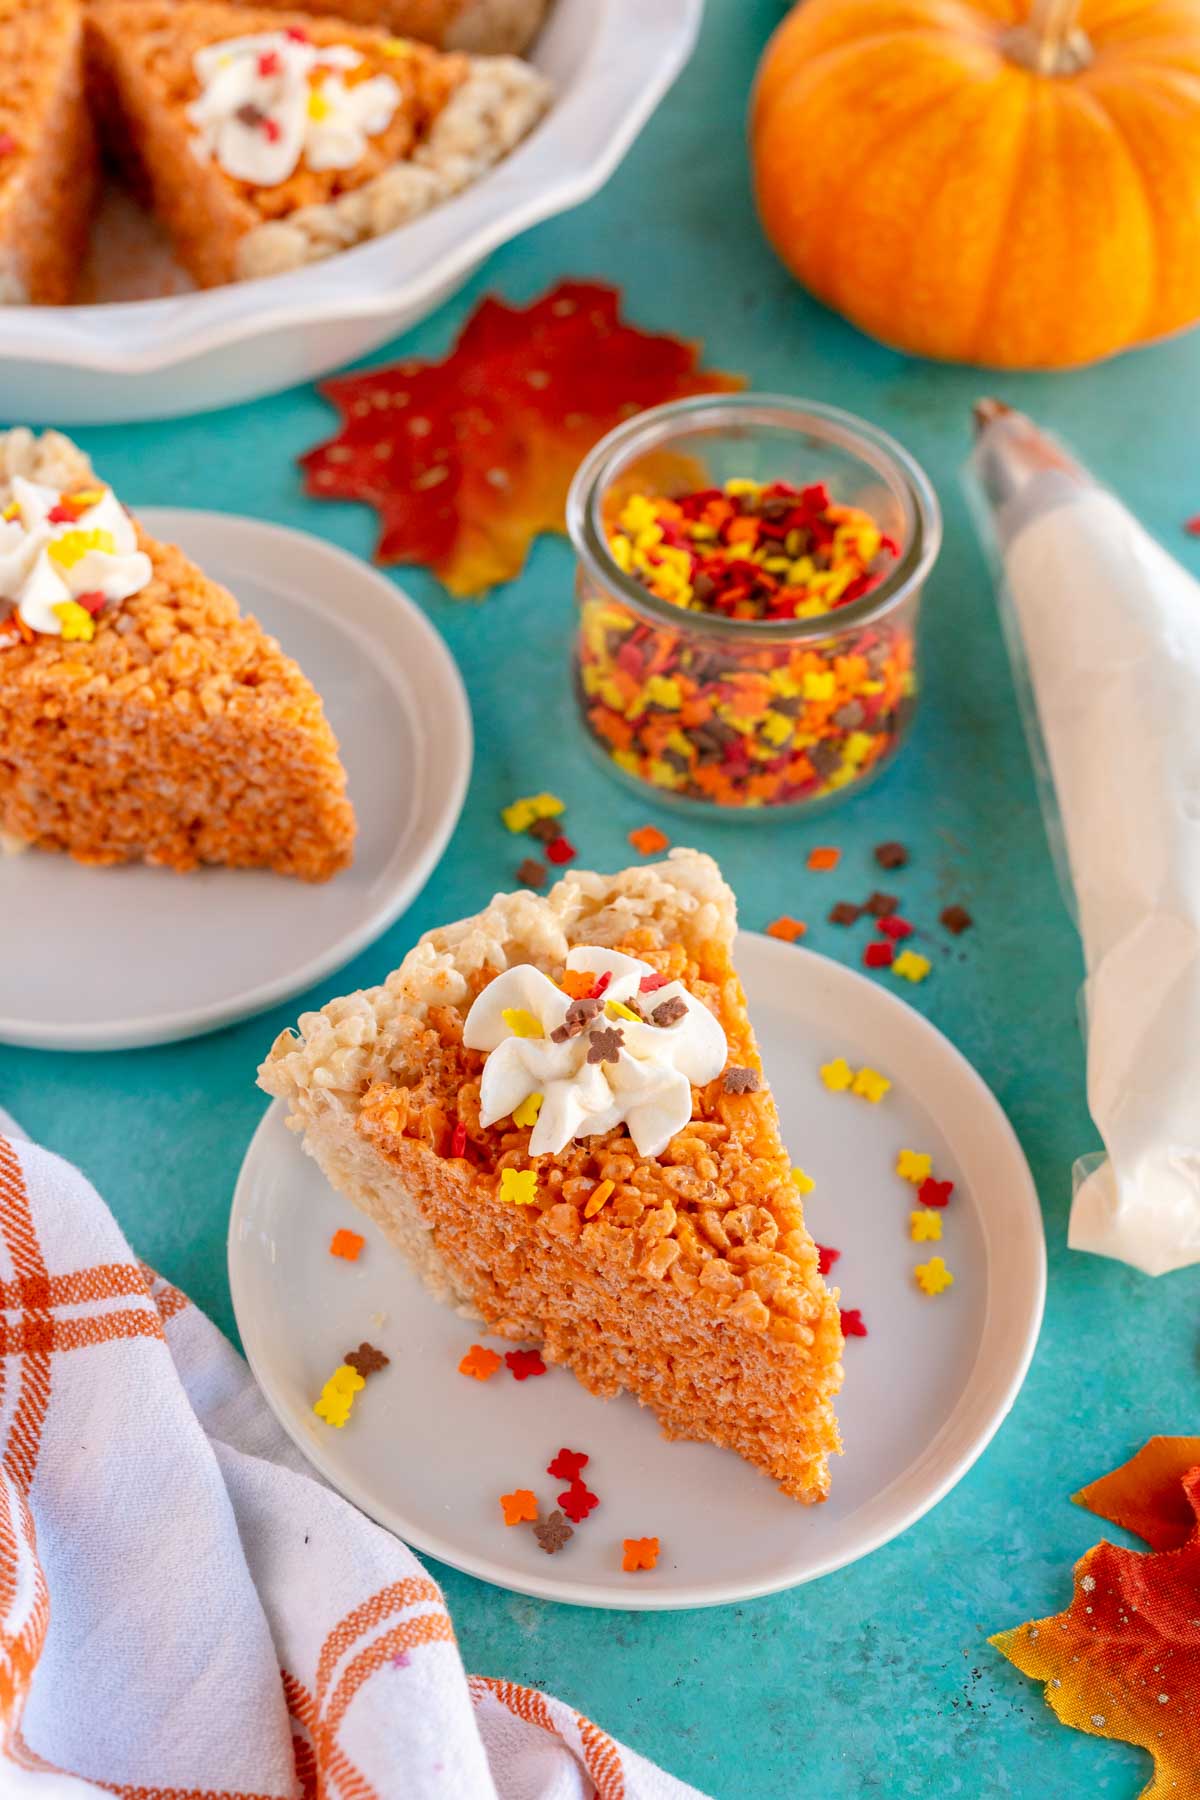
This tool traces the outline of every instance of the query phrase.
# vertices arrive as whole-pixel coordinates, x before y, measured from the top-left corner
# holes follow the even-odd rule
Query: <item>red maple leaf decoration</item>
[[[485,297],[467,323],[452,353],[441,362],[414,360],[328,381],[321,388],[343,419],[338,434],[301,457],[308,492],[319,497],[361,500],[375,507],[382,523],[375,556],[381,563],[427,563],[455,595],[478,594],[520,572],[533,539],[541,531],[563,532],[566,492],[581,457],[613,426],[642,409],[687,395],[738,388],[739,378],[698,369],[698,346],[667,335],[646,334],[620,320],[618,290],[596,283],[564,282],[524,309]]]
[[[868,1337],[868,1330],[862,1316],[861,1310],[857,1308],[845,1308],[840,1310],[840,1321],[844,1337]]]
[[[829,1273],[833,1265],[841,1256],[840,1250],[817,1244],[819,1273],[823,1276]]]
[[[537,1349],[511,1351],[506,1353],[504,1359],[515,1380],[521,1381],[546,1374],[546,1365]]]
[[[599,1503],[599,1498],[587,1488],[581,1480],[574,1480],[565,1492],[558,1496],[558,1504],[566,1515],[576,1524],[585,1521],[589,1514]]]
[[[581,1471],[589,1461],[588,1454],[563,1448],[559,1451],[547,1467],[547,1473],[557,1478],[573,1483],[579,1480]]]

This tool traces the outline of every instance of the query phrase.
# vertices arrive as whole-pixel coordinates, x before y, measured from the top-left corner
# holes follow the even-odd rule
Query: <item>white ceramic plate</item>
[[[209,1031],[278,1002],[332,973],[389,926],[424,885],[457,821],[469,778],[473,738],[467,698],[451,654],[421,611],[390,581],[361,561],[304,533],[249,519],[199,511],[151,508],[139,513],[148,530],[190,553],[275,635],[316,684],[339,742],[360,827],[353,864],[319,887],[265,872],[206,868],[187,875],[140,865],[95,869],[37,850],[0,860],[0,1041],[45,1048],[90,1049],[143,1046]],[[82,919],[101,922],[100,954],[64,954]]]
[[[652,1416],[627,1396],[601,1402],[560,1368],[518,1384],[504,1368],[485,1384],[456,1373],[472,1341],[508,1349],[429,1297],[397,1252],[331,1190],[285,1126],[282,1102],[270,1108],[247,1152],[233,1202],[229,1246],[233,1306],[251,1365],[280,1421],[313,1463],[345,1496],[418,1549],[511,1590],[600,1607],[659,1609],[733,1602],[800,1583],[857,1560],[909,1527],[958,1481],[984,1449],[1014,1401],[1034,1348],[1044,1300],[1045,1262],[1041,1218],[1031,1176],[1010,1125],[980,1077],[937,1031],[892,994],[842,965],[756,935],[741,934],[737,954],[789,1148],[818,1183],[805,1205],[816,1240],[838,1248],[843,1304],[862,1309],[870,1336],[846,1343],[846,1385],[838,1407],[847,1453],[834,1462],[832,1499],[809,1510],[782,1496],[766,1478],[728,1451],[662,1440]],[[587,1480],[602,1502],[561,1553],[548,1557],[525,1527],[504,1527],[497,1496],[530,1487],[547,1513],[562,1485],[543,1471],[562,1446],[588,1451]],[[931,1151],[936,1172],[957,1182],[939,1246],[915,1246],[907,1235],[914,1190],[893,1172],[899,1149]],[[365,1338],[389,1353],[391,1366],[371,1378],[347,1427],[337,1432],[314,1417],[311,1404],[344,1352]],[[835,1054],[890,1074],[896,1085],[879,1105],[823,1088],[817,1067]],[[920,1295],[910,1271],[937,1250],[955,1274],[954,1288],[935,1300]],[[622,1574],[621,1539],[657,1535],[663,1550],[654,1573]],[[339,1224],[359,1230],[368,1241],[356,1264],[331,1258],[327,1244]]]
[[[394,233],[293,274],[159,299],[53,308],[0,306],[0,387],[7,419],[74,424],[170,417],[224,406],[306,381],[365,354],[423,318],[463,284],[485,256],[526,229],[591,197],[610,176],[691,54],[704,0],[556,0],[529,58],[550,78],[557,98],[545,120],[511,156],[458,197]]]

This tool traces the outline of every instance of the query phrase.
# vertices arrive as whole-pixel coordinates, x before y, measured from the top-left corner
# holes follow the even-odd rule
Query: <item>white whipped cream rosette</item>
[[[352,169],[366,153],[369,138],[387,129],[401,101],[399,84],[384,74],[348,84],[345,74],[361,67],[364,59],[349,46],[320,46],[285,30],[229,39],[198,51],[192,62],[202,93],[186,110],[197,133],[194,143],[200,158],[214,157],[227,174],[258,187],[275,187],[289,178],[302,161],[313,171]]]
[[[533,965],[515,965],[496,977],[474,1001],[464,1025],[464,1045],[488,1053],[481,1080],[480,1115],[484,1127],[497,1122],[537,1094],[542,1098],[528,1147],[531,1155],[558,1154],[573,1138],[603,1134],[624,1122],[641,1156],[657,1157],[692,1117],[692,1087],[706,1084],[723,1071],[729,1049],[723,1029],[707,1007],[676,980],[642,994],[641,982],[656,975],[648,963],[609,949],[578,945],[567,954],[567,969],[609,978],[596,1015],[570,1036],[568,1014],[577,1003]],[[619,1031],[621,1043],[612,1059],[592,1061],[594,1035]],[[672,1024],[654,1024],[651,1015],[662,1008],[679,1015]],[[618,1008],[636,1003],[646,1019],[629,1019]],[[525,1035],[535,1025],[542,1035]]]
[[[84,598],[90,610],[127,599],[148,585],[153,573],[149,558],[138,548],[135,526],[111,490],[92,483],[74,495],[16,476],[11,483],[11,497],[0,518],[0,612],[14,606],[19,618],[36,633],[62,636],[65,622],[62,610]],[[79,504],[95,495],[91,504]]]

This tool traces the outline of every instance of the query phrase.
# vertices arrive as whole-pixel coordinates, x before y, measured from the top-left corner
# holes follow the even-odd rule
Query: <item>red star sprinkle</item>
[[[648,993],[656,991],[667,984],[668,978],[657,973],[644,976],[639,983],[639,992]]]
[[[547,842],[545,853],[549,861],[555,864],[564,864],[573,859],[577,854],[575,847],[562,835]]]
[[[918,1194],[920,1206],[942,1208],[946,1206],[954,1190],[954,1183],[950,1181],[939,1181],[930,1176],[921,1184]]]
[[[546,1374],[546,1366],[539,1352],[532,1349],[506,1352],[504,1359],[514,1378],[519,1381]]]
[[[581,1471],[589,1462],[588,1454],[564,1448],[559,1450],[555,1457],[547,1467],[547,1474],[574,1484],[579,1481]]]
[[[891,943],[887,941],[876,941],[868,944],[865,948],[863,956],[864,965],[868,968],[886,968],[892,964],[894,957],[894,951]]]
[[[877,921],[877,930],[886,937],[893,940],[900,940],[912,935],[914,927],[910,923],[897,914],[881,916]]]
[[[845,1337],[866,1337],[868,1333],[867,1328],[863,1320],[861,1310],[856,1308],[840,1309],[840,1317],[842,1330]]]
[[[450,1157],[455,1158],[461,1158],[465,1153],[467,1138],[466,1126],[460,1121],[455,1124],[452,1130],[450,1141]]]
[[[558,1504],[570,1520],[577,1524],[585,1521],[589,1514],[599,1503],[599,1497],[590,1492],[582,1481],[574,1480],[566,1491],[558,1496]]]
[[[1188,519],[1185,523],[1184,530],[1189,534],[1195,536],[1200,536],[1200,513]],[[4,145],[0,145],[0,153],[1,155],[8,146]]]
[[[596,999],[602,997],[610,984],[612,977],[611,971],[606,971],[600,975],[585,998]]]
[[[17,150],[17,141],[10,132],[0,130],[0,157],[7,157]]]
[[[817,1245],[818,1255],[818,1267],[821,1275],[828,1274],[833,1265],[841,1256],[840,1250],[822,1245]]]

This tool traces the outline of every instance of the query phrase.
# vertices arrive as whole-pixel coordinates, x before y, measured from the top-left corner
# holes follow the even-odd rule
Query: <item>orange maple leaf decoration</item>
[[[1196,1792],[1200,1765],[1200,1437],[1156,1437],[1125,1465],[1073,1496],[1078,1503],[1139,1535],[1152,1547],[1147,1554],[1101,1541],[1076,1564],[1074,1597],[1066,1611],[994,1636],[990,1641],[1022,1672],[1047,1683],[1046,1699],[1061,1721],[1082,1731],[1139,1745],[1155,1758],[1155,1776],[1143,1792],[1143,1800],[1165,1800]]]
[[[362,500],[376,508],[382,524],[375,557],[382,563],[427,563],[456,596],[476,595],[520,572],[536,534],[565,530],[564,507],[571,476],[587,451],[618,422],[648,407],[697,393],[732,390],[744,385],[736,376],[698,370],[698,346],[667,335],[648,335],[620,320],[618,291],[600,284],[565,281],[525,309],[486,297],[470,318],[450,356],[440,362],[410,361],[328,381],[319,389],[343,415],[339,433],[301,458],[308,492],[318,497]]]

